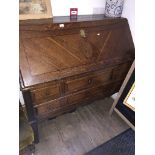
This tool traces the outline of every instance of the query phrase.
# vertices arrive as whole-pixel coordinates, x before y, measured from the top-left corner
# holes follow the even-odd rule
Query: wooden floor
[[[114,101],[110,98],[105,98],[107,99],[97,101],[93,103],[83,107],[79,107],[75,112],[70,113],[57,117],[56,119],[50,120],[45,121],[39,124],[40,139],[40,143],[36,145],[36,151],[35,155],[82,155],[96,147],[112,138],[125,130],[129,128],[123,120],[115,113],[114,112],[112,116],[107,115],[113,102]]]

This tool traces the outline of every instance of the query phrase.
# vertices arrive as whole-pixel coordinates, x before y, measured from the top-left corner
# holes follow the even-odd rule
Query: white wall
[[[124,2],[124,6],[122,14],[122,16],[127,18],[130,26],[131,33],[132,33],[133,40],[135,43],[135,0],[125,0]]]
[[[98,13],[98,14],[100,13],[104,13],[105,1],[106,0],[51,0],[52,10],[53,16],[68,16],[70,12],[70,8],[78,8],[78,14],[80,15]]]
[[[68,16],[70,13],[70,8],[78,8],[78,13],[79,15],[94,14],[103,14],[104,12],[105,4],[106,0],[51,0],[52,10],[53,16]],[[135,16],[135,0],[124,0],[124,7],[123,11],[122,16],[128,18],[129,23],[133,38],[134,41],[135,35],[135,22],[134,24]]]

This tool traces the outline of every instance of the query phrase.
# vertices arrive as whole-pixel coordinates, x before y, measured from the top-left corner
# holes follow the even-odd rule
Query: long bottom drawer
[[[103,86],[97,87],[93,87],[86,90],[80,91],[76,93],[71,94],[61,98],[59,98],[55,100],[50,101],[46,103],[44,103],[36,107],[37,115],[39,119],[44,118],[48,118],[57,116],[64,113],[65,112],[73,109],[79,106],[79,105],[83,105],[91,102],[95,100],[103,98],[111,95],[118,91],[121,85],[122,81],[117,82],[108,84],[107,84]]]

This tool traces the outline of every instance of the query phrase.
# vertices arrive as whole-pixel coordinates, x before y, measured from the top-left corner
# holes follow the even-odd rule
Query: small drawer
[[[84,76],[86,77],[76,78],[78,79],[73,79],[66,81],[65,87],[65,91],[66,93],[70,93],[76,91],[78,91],[84,89],[88,87],[92,84],[92,78],[89,76]]]
[[[112,76],[112,69],[109,69],[109,70],[97,72],[92,78],[92,84],[95,86],[100,85],[104,85],[105,83],[110,81]]]
[[[96,87],[89,89],[89,91],[93,99],[95,96],[95,98],[102,97],[104,92],[106,91],[103,86],[99,86],[101,87]]]
[[[132,63],[127,63],[120,65],[113,69],[112,75],[112,79],[115,80],[115,79],[120,80],[125,78],[130,68],[131,64]]]
[[[41,120],[49,118],[54,118],[52,117],[61,116],[59,115],[63,114],[67,112],[71,112],[69,111],[75,110],[76,106],[77,105],[69,105],[62,108],[58,109],[56,109],[53,111],[48,111],[48,113],[39,113],[37,116],[38,119]]]
[[[63,99],[61,99],[50,101],[46,104],[39,105],[37,108],[36,106],[37,110],[37,114],[40,116],[45,115],[51,112],[54,112],[61,109],[66,106],[67,106],[67,99],[65,98]]]
[[[118,92],[118,91],[120,87],[120,83],[121,85],[120,81],[118,82],[114,82],[107,84],[106,84],[102,86],[94,87],[89,89],[90,94],[91,98],[98,99],[104,98],[105,97],[110,96],[115,93]]]
[[[35,104],[40,104],[40,103],[55,99],[59,97],[60,95],[60,93],[59,86],[60,88],[59,84],[54,84],[56,85],[51,85],[47,87],[42,88],[35,90],[32,91],[32,96]]]
[[[100,84],[100,86],[89,89],[89,91],[92,97],[97,98],[105,97],[107,93],[108,94],[111,94],[112,96],[112,93],[118,90],[120,86],[120,82],[112,82],[108,84],[106,84],[101,86]]]
[[[90,72],[89,75],[84,76],[84,77],[73,79],[66,81],[65,90],[66,94],[68,91],[68,93],[72,93],[72,92],[86,89],[90,87],[98,85],[102,85],[111,80],[112,73],[112,69],[109,69],[107,70],[95,72]]]
[[[78,103],[79,105],[79,103],[84,102],[91,97],[89,91],[87,90],[88,91],[84,91],[70,95],[68,98],[68,103],[70,104],[74,104]]]

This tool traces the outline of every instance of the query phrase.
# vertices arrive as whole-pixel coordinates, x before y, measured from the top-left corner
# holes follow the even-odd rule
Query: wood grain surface
[[[84,107],[82,107],[78,108],[75,112],[66,114],[62,116],[57,117],[56,119],[45,121],[39,123],[40,141],[40,143],[36,145],[36,155],[82,155],[98,146],[103,143],[107,141],[120,133],[129,128],[123,120],[117,116],[117,114],[112,115],[112,117],[109,116],[108,112],[113,102],[114,101],[110,98],[106,98],[105,100],[100,100],[93,103]]]
[[[52,20],[31,20],[20,22],[20,85],[22,93],[29,91],[31,98],[26,104],[33,108],[34,113],[29,112],[34,119],[32,122],[55,117],[75,109],[81,105],[85,105],[98,99],[102,99],[116,93],[119,89],[134,59],[134,46],[127,19],[123,18],[119,18],[115,19],[111,18],[106,18],[102,15],[94,16],[81,16],[75,21],[69,20],[68,17],[59,17]],[[35,128],[37,133],[37,127],[35,123]]]
[[[105,65],[106,64],[118,64],[124,61],[128,61],[133,60],[134,54],[134,47],[131,36],[127,21],[125,19],[111,20],[113,19],[99,20],[95,23],[94,21],[76,22],[64,23],[64,27],[62,29],[57,23],[41,24],[24,25],[20,24],[20,38],[21,36],[20,45],[20,67],[23,78],[24,86],[27,87],[37,84],[54,80],[69,76],[86,72],[95,68],[100,68],[99,64]],[[82,28],[85,33],[86,37],[84,38],[80,36],[80,31]]]

